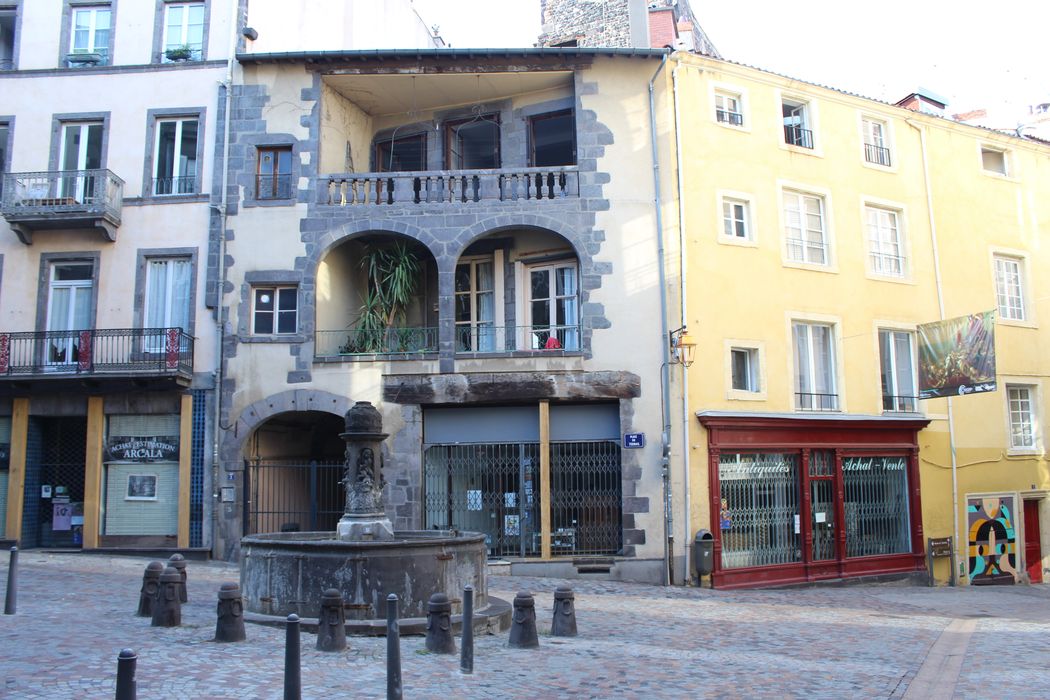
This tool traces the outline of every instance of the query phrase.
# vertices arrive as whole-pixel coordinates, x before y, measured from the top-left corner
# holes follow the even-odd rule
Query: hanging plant
[[[192,58],[193,54],[193,50],[191,46],[187,45],[182,45],[167,49],[165,52],[165,56],[168,60],[173,62],[186,61]]]
[[[361,307],[346,344],[340,351],[348,353],[376,353],[405,351],[402,340],[406,335],[397,333],[395,329],[404,324],[409,304],[413,301],[418,286],[421,264],[417,255],[404,243],[396,243],[389,246],[376,246],[366,244],[360,266],[367,279],[367,287]]]

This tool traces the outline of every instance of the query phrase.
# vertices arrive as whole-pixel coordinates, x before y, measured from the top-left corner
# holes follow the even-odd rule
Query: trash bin
[[[696,532],[694,543],[694,564],[696,572],[699,577],[710,575],[713,571],[713,552],[714,542],[712,533],[706,529],[701,529]]]

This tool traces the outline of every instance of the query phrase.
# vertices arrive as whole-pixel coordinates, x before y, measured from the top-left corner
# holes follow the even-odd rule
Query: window
[[[192,194],[197,192],[198,119],[194,118],[159,119],[156,130],[156,145],[153,176],[154,180],[153,195],[169,195]]]
[[[77,7],[72,9],[72,22],[69,63],[72,66],[90,64],[98,64],[105,65],[109,63],[109,46],[111,27],[111,11],[108,5],[98,7]]]
[[[1014,449],[1033,449],[1037,448],[1036,439],[1036,422],[1034,404],[1035,391],[1033,386],[1027,386],[1007,385],[1007,393],[1010,429],[1010,447]]]
[[[47,365],[68,365],[79,361],[80,335],[76,331],[92,329],[92,311],[94,265],[90,262],[65,262],[51,265],[47,315],[48,344]]]
[[[449,122],[445,125],[446,166],[450,169],[492,169],[500,167],[500,126],[497,114],[486,114],[471,119]]]
[[[7,171],[8,142],[10,134],[10,127],[8,123],[0,122],[0,194],[2,194],[3,189],[3,176]]]
[[[917,389],[912,334],[905,331],[883,330],[879,329],[879,340],[882,395],[882,406],[884,411],[905,412],[915,412],[917,408]]]
[[[721,91],[716,91],[714,96],[716,111],[716,118],[717,122],[734,126],[743,126],[743,116],[740,97],[738,94],[733,94]]]
[[[1003,256],[995,256],[994,259],[996,292],[998,312],[1001,319],[1008,320],[1022,321],[1026,318],[1023,288],[1022,263],[1020,259]]]
[[[384,139],[376,143],[376,171],[381,172],[425,171],[427,167],[426,144],[426,134],[418,134],[417,135],[405,136],[395,139]]]
[[[279,334],[294,334],[297,330],[297,287],[258,287],[253,290],[253,333],[258,335]]]
[[[185,60],[201,60],[203,56],[205,7],[204,3],[170,3],[165,5],[163,55],[165,62]]]
[[[97,171],[102,167],[104,130],[104,124],[99,122],[62,123],[59,159],[60,167],[64,172],[59,181],[59,193],[61,198],[75,201],[79,203],[91,203],[98,194],[95,190],[100,181],[96,179]]]
[[[880,121],[863,117],[862,122],[864,141],[864,153],[866,162],[888,167],[891,165],[890,152],[886,135],[886,124]]]
[[[890,210],[866,205],[865,210],[866,226],[868,234],[871,271],[877,274],[898,277],[906,275],[904,252],[901,241],[897,212]]]
[[[749,203],[745,200],[726,197],[722,199],[723,219],[723,232],[726,237],[744,240],[751,240],[749,217]]]
[[[801,322],[795,322],[792,326],[794,356],[796,393],[795,408],[803,410],[838,410],[835,376],[835,362],[832,344],[833,332],[831,326]]]
[[[578,294],[578,270],[576,261],[527,267],[526,331],[528,339],[521,349],[543,350],[560,349],[576,351],[580,349],[579,305]]]
[[[190,324],[190,308],[192,276],[192,261],[188,258],[169,258],[167,259],[149,259],[147,266],[146,298],[144,328],[155,329],[179,328],[192,335]],[[164,333],[154,333],[146,336],[146,351],[151,352],[160,352],[165,349]]]
[[[809,114],[809,108],[807,103],[785,98],[782,102],[782,111],[785,143],[790,145],[813,149],[813,134]]]
[[[257,179],[256,199],[288,199],[293,196],[291,167],[292,151],[291,147],[258,147]]]
[[[463,260],[456,266],[455,279],[456,352],[492,352],[496,350],[495,304],[496,296],[494,260],[490,257],[485,259]]]
[[[550,167],[576,165],[575,130],[574,113],[572,109],[529,117],[529,164],[534,167]]]
[[[760,392],[759,373],[759,357],[757,348],[741,348],[735,347],[730,350],[732,389],[739,391],[754,392]]]
[[[15,68],[16,59],[15,50],[15,41],[17,21],[17,7],[0,7],[0,70],[11,70]]]
[[[985,171],[1003,175],[1008,175],[1007,162],[1007,156],[1005,151],[985,146],[981,146],[981,152],[982,166]]]
[[[789,190],[784,190],[783,195],[787,256],[790,261],[820,265],[828,265],[828,242],[825,227],[825,206],[823,197]]]

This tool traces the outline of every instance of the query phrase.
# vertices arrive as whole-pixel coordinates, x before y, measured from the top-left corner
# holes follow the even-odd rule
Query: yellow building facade
[[[669,277],[678,282],[670,327],[685,326],[696,343],[693,364],[671,366],[681,431],[672,448],[676,509],[689,514],[678,535],[690,544],[699,530],[710,532],[714,586],[733,587],[927,571],[928,538],[961,541],[956,559],[962,584],[1040,580],[1050,552],[1050,475],[1045,454],[1047,350],[1050,285],[1037,274],[1050,260],[1043,242],[1050,228],[1050,148],[1045,143],[962,125],[939,116],[875,101],[720,60],[675,53],[658,92],[659,103],[675,110],[678,138],[662,180]],[[993,311],[996,390],[949,398],[919,399],[919,325],[989,311]],[[935,579],[950,579],[949,556],[933,558]],[[694,575],[704,560],[682,546]]]

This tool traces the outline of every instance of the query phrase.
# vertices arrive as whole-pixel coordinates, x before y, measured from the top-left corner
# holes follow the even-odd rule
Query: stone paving
[[[1050,686],[1050,586],[940,589],[888,585],[729,592],[584,580],[569,581],[491,575],[490,593],[509,601],[519,589],[536,594],[541,647],[537,650],[507,649],[507,633],[476,637],[474,675],[461,675],[457,657],[426,653],[421,637],[402,637],[401,649],[405,698],[802,698],[901,698],[933,644],[953,618],[977,620],[954,691],[955,698],[1048,697]],[[282,698],[284,630],[248,625],[246,643],[214,644],[216,593],[221,582],[237,579],[237,567],[217,562],[189,562],[189,603],[183,606],[182,628],[152,628],[149,619],[134,617],[145,559],[29,551],[21,552],[18,615],[0,617],[0,698],[113,698],[118,650],[128,646],[138,653],[138,698]],[[385,696],[385,639],[350,637],[348,650],[339,654],[314,651],[315,635],[302,634],[303,698]],[[562,582],[575,589],[579,638],[549,637],[553,590]],[[7,578],[7,554],[0,554],[0,587]]]

